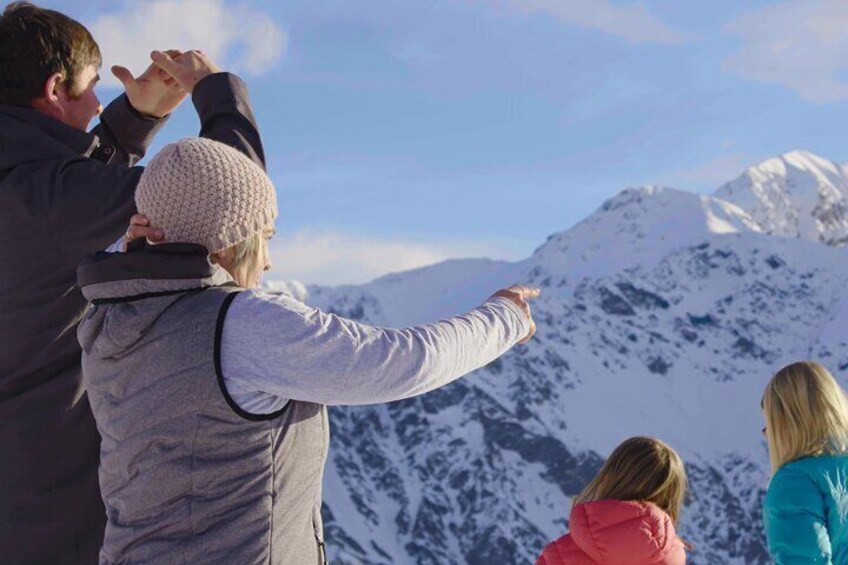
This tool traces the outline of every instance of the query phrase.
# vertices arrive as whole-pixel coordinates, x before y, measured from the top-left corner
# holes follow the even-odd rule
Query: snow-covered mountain
[[[827,244],[844,244],[848,239],[848,215],[846,209],[848,194],[848,167],[822,158],[805,151],[793,151],[779,157],[773,158],[747,170],[742,176],[718,189],[715,196],[733,203],[747,211],[763,230],[770,234],[809,239]]]
[[[289,291],[310,303],[373,324],[400,326],[426,322],[474,307],[497,289],[517,280],[542,287],[543,295],[532,304],[539,331],[535,339],[474,374],[432,394],[388,405],[331,409],[333,437],[325,484],[325,515],[329,556],[337,563],[456,563],[499,564],[532,562],[545,543],[566,531],[570,497],[580,490],[615,445],[632,435],[653,435],[669,441],[686,460],[692,489],[682,521],[682,534],[694,547],[689,559],[695,564],[768,563],[759,513],[769,473],[760,409],[761,391],[773,371],[788,361],[815,357],[841,377],[848,366],[848,302],[842,296],[848,269],[848,220],[844,215],[848,168],[797,150],[760,164],[708,197],[656,186],[624,190],[575,227],[552,236],[526,260],[514,263],[475,259],[453,261],[377,279],[369,284],[331,288],[288,284]]]

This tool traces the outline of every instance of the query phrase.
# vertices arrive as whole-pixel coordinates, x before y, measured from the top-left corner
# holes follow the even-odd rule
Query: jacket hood
[[[685,550],[682,542],[677,536],[670,516],[652,503],[629,501],[603,500],[575,506],[572,510],[569,523],[571,539],[576,547],[596,562],[611,565],[664,564],[681,565],[685,564]]]
[[[222,268],[209,262],[207,250],[199,245],[174,243],[152,246],[141,243],[126,253],[101,252],[88,257],[77,269],[77,282],[85,298],[92,304],[78,328],[77,336],[85,353],[100,358],[117,356],[133,347],[147,332],[171,304],[180,299],[188,291],[234,283],[228,273]]]
[[[99,143],[99,136],[72,127],[40,113],[33,109],[4,105],[0,105],[0,173],[5,172],[19,165],[59,157],[90,156]]]

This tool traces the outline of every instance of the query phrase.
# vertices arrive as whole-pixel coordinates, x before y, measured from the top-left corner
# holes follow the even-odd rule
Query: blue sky
[[[657,2],[620,2],[609,0],[468,0],[412,2],[153,0],[43,1],[91,26],[108,62],[120,62],[139,72],[150,47],[202,48],[249,81],[265,142],[270,173],[279,190],[280,211],[272,277],[323,283],[362,282],[382,273],[458,256],[526,257],[552,233],[569,228],[622,188],[653,182],[706,193],[761,160],[800,147],[840,162],[848,159],[845,131],[848,120],[848,3],[833,0]],[[179,110],[160,137],[162,143],[196,133],[197,120],[188,105]],[[105,84],[100,93],[106,100],[119,91]]]

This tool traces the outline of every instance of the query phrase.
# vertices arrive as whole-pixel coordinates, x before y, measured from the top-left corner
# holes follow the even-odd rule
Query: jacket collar
[[[86,299],[92,302],[119,302],[142,299],[151,296],[182,292],[233,283],[232,277],[222,268],[209,262],[206,248],[196,244],[173,243],[149,245],[142,240],[125,253],[100,252],[86,258],[77,269],[77,283]]]
[[[20,126],[27,127],[37,130],[71,150],[74,154],[89,157],[99,143],[98,135],[69,126],[34,109],[7,105],[0,105],[0,120],[18,123],[18,128],[10,127],[3,127],[8,133],[9,140],[14,141],[18,136]],[[1,137],[6,138],[7,134]]]

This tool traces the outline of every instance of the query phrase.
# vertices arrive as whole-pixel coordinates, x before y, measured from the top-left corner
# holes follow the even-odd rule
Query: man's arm
[[[161,129],[167,121],[167,116],[163,118],[156,118],[144,116],[132,107],[125,93],[108,104],[100,116],[100,123],[91,131],[99,137],[102,148],[111,147],[115,151],[110,163],[127,167],[131,167],[142,159],[155,136]]]
[[[68,211],[67,227],[77,234],[91,236],[78,242],[87,253],[102,249],[110,244],[126,230],[129,219],[135,212],[134,193],[143,169],[138,166],[125,167],[108,165],[93,159],[78,157],[67,161],[60,166],[53,179],[57,208]],[[204,56],[201,60],[201,70],[193,75],[197,82],[189,82],[193,101],[201,121],[201,135],[233,146],[264,167],[264,153],[245,83],[234,75],[221,71]],[[185,64],[193,64],[199,59],[195,52],[188,52],[178,58]],[[145,129],[136,122],[136,140],[140,139]],[[130,120],[119,122],[125,125],[134,123]],[[106,124],[114,124],[107,115]],[[139,147],[147,148],[143,141]],[[148,130],[151,139],[154,131]]]
[[[207,76],[198,83],[192,93],[192,99],[201,121],[200,136],[222,142],[244,153],[265,170],[265,157],[259,132],[250,101],[247,85],[237,76],[226,72],[218,72]]]
[[[92,132],[99,136],[101,141],[101,151],[114,151],[110,162],[128,167],[134,165],[144,156],[154,137],[163,126],[171,112],[179,106],[188,94],[174,79],[155,64],[151,64],[140,76],[134,77],[128,69],[120,66],[114,66],[110,69],[114,75],[124,86],[125,93],[112,102],[101,114],[100,123]],[[181,53],[175,50],[166,51],[168,56],[179,57]]]

